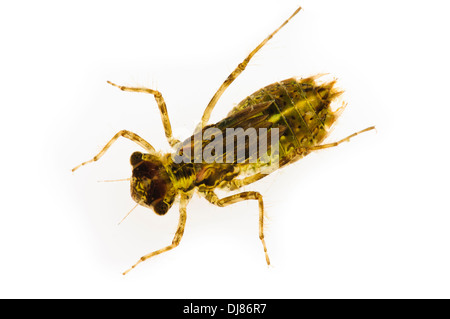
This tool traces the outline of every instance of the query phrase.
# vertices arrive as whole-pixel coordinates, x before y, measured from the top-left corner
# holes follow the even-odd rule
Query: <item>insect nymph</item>
[[[159,215],[166,214],[175,201],[179,198],[179,224],[171,244],[141,257],[125,274],[141,262],[149,258],[177,247],[183,235],[186,219],[186,207],[193,194],[197,192],[212,204],[222,207],[246,200],[257,200],[259,207],[259,236],[263,246],[266,262],[270,264],[263,233],[264,215],[263,197],[260,193],[253,191],[246,191],[222,198],[218,198],[214,191],[218,189],[235,190],[258,181],[267,175],[267,168],[280,168],[296,161],[313,151],[336,146],[360,133],[374,129],[370,127],[355,133],[337,142],[326,144],[322,143],[328,135],[329,130],[344,108],[332,111],[330,104],[343,92],[335,88],[335,80],[320,84],[315,80],[320,76],[314,76],[302,79],[292,78],[270,85],[257,91],[243,100],[221,121],[212,125],[207,125],[213,109],[220,97],[226,89],[244,70],[254,55],[284,26],[302,9],[298,8],[285,22],[259,44],[227,78],[212,98],[204,112],[195,133],[203,133],[210,129],[226,134],[228,129],[254,129],[257,135],[264,130],[278,133],[277,147],[269,143],[265,152],[249,153],[250,144],[246,143],[244,147],[247,158],[240,162],[234,154],[229,161],[175,161],[174,154],[182,155],[187,150],[194,150],[199,144],[202,151],[209,145],[210,140],[193,143],[194,135],[181,143],[172,136],[172,131],[164,99],[159,91],[141,87],[126,87],[107,82],[124,91],[147,93],[153,95],[159,108],[167,140],[174,149],[174,153],[162,154],[156,151],[152,145],[136,134],[126,130],[119,131],[94,158],[75,167],[72,172],[84,165],[98,160],[121,135],[146,149],[146,153],[134,152],[130,159],[132,168],[131,189],[132,198],[140,205],[153,209]],[[273,158],[276,153],[276,167],[273,162],[250,161],[249,157],[253,156],[258,160],[267,155]],[[226,157],[226,152],[219,154],[215,153],[216,159]]]

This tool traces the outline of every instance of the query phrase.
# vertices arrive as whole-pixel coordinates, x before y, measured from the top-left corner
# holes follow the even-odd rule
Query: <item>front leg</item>
[[[263,198],[261,194],[257,192],[253,191],[244,192],[233,195],[220,199],[218,197],[215,193],[211,191],[206,192],[201,194],[211,203],[220,207],[225,207],[232,204],[243,201],[248,200],[258,200],[259,210],[259,237],[262,243],[264,250],[266,261],[269,266],[270,262],[264,238],[263,228],[264,222],[264,211]]]
[[[142,147],[146,150],[151,153],[152,153],[156,152],[152,145],[142,138],[136,134],[132,132],[125,130],[121,130],[113,136],[113,137],[103,148],[99,153],[90,160],[82,163],[71,170],[73,172],[82,166],[86,165],[86,164],[94,162],[101,158],[104,154],[119,137],[123,137],[128,139],[136,143]]]
[[[187,215],[186,211],[186,207],[188,202],[188,197],[182,195],[179,208],[179,214],[180,212],[178,227],[171,244],[161,249],[152,252],[148,254],[143,256],[130,268],[122,274],[125,275],[134,268],[140,263],[152,257],[160,254],[170,250],[178,246],[180,242],[184,232]]]

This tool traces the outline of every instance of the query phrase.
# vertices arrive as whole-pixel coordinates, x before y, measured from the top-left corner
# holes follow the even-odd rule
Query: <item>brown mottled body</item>
[[[312,147],[319,145],[328,135],[328,131],[338,117],[342,109],[334,112],[331,108],[331,102],[343,92],[334,87],[335,81],[320,84],[316,82],[316,76],[303,79],[297,79],[293,78],[269,85],[253,93],[238,104],[222,121],[204,128],[218,128],[226,138],[226,128],[257,128],[279,129],[279,167],[285,166],[298,160],[311,152]],[[245,177],[249,174],[258,174],[265,165],[245,162],[239,164],[236,159],[230,163],[194,163],[194,135],[183,142],[183,146],[190,145],[191,162],[177,164],[170,162],[166,163],[171,167],[167,170],[174,172],[176,180],[184,179],[186,183],[185,192],[199,187],[202,191],[218,188],[235,189],[240,177]],[[203,150],[211,141],[203,141]],[[262,178],[268,174],[262,174]],[[224,153],[223,158],[228,154]],[[268,149],[268,154],[272,150]]]
[[[293,17],[301,10],[300,6],[284,23],[260,43],[237,67],[226,79],[212,98],[205,110],[195,134],[181,143],[172,136],[172,129],[163,97],[159,91],[141,87],[127,87],[108,82],[124,91],[145,93],[153,95],[161,113],[161,117],[168,143],[173,147],[178,147],[173,153],[163,154],[156,152],[152,145],[136,134],[126,130],[117,133],[94,158],[75,167],[73,171],[86,164],[97,161],[119,137],[124,137],[136,143],[146,150],[146,153],[136,152],[131,155],[132,175],[130,188],[132,197],[138,204],[153,209],[158,215],[165,215],[178,197],[180,217],[177,230],[171,244],[141,257],[125,274],[141,262],[174,248],[179,244],[183,234],[187,216],[186,207],[193,193],[197,192],[212,204],[223,207],[245,200],[254,200],[258,202],[259,212],[259,237],[263,245],[266,262],[270,264],[263,233],[264,217],[263,197],[260,193],[252,191],[242,192],[220,199],[213,190],[220,189],[236,190],[259,180],[275,169],[291,164],[313,151],[336,146],[363,132],[375,129],[371,127],[355,133],[337,142],[327,144],[323,144],[324,139],[328,136],[329,130],[338,117],[343,108],[333,111],[330,104],[343,92],[335,88],[335,81],[320,83],[316,81],[319,75],[302,79],[292,78],[266,86],[241,101],[224,119],[213,125],[207,125],[212,111],[220,97],[226,89],[244,70],[254,55]],[[254,129],[260,142],[267,138],[261,131],[278,132],[277,145],[269,144],[265,151],[250,152],[250,142],[244,141],[245,149],[243,161],[239,154],[233,151],[229,161],[221,161],[232,153],[214,154],[215,161],[195,160],[197,146],[203,153],[214,139],[202,139],[196,143],[195,135],[206,133],[209,129],[213,129],[226,137],[229,129]],[[190,161],[176,161],[176,156],[185,156],[190,149]],[[230,142],[225,138],[221,142],[224,150],[229,150]],[[263,158],[275,156],[276,161],[262,161]]]

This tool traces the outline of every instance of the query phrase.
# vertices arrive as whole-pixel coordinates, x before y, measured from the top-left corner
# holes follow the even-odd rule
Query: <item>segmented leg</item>
[[[356,136],[364,132],[366,132],[375,129],[375,126],[372,126],[365,129],[354,133],[341,140],[336,142],[319,145],[313,146],[307,149],[312,150],[314,150],[312,151],[323,149],[337,146],[342,143],[346,141],[350,141],[351,138]]]
[[[230,191],[238,189],[242,187],[253,183],[267,176],[267,174],[263,173],[256,173],[256,174],[246,177],[242,179],[237,179],[230,181],[229,191],[230,189]],[[367,128],[358,132],[354,133],[343,139],[337,142],[315,146],[312,147],[307,150],[314,150],[312,151],[328,148],[337,146],[341,143],[347,141],[348,141],[353,137],[362,133],[365,132],[375,129],[375,126],[374,126]],[[304,151],[304,149],[301,150]]]
[[[273,32],[258,45],[237,67],[228,77],[223,83],[218,90],[214,95],[205,110],[202,117],[201,122],[201,127],[204,127],[208,122],[213,109],[221,96],[224,92],[229,86],[245,69],[248,64],[252,58],[272,37],[293,18],[301,9],[301,7],[299,7],[282,25]]]
[[[232,191],[240,188],[253,183],[267,176],[267,174],[260,173],[256,173],[256,174],[240,179],[237,179],[230,181],[230,185],[229,190]]]
[[[171,244],[161,249],[155,251],[143,256],[130,268],[122,274],[125,275],[134,268],[140,263],[152,257],[160,254],[170,250],[178,246],[180,242],[184,232],[187,215],[186,212],[186,208],[188,201],[187,197],[182,196],[180,203],[179,210],[179,214],[180,212],[178,227]]]
[[[237,194],[233,195],[220,199],[217,196],[214,192],[211,191],[203,194],[208,201],[215,205],[221,207],[225,207],[232,204],[242,201],[249,200],[258,200],[259,210],[259,237],[262,243],[264,250],[266,261],[269,266],[270,262],[264,238],[263,228],[264,220],[264,213],[263,198],[261,194],[257,192],[252,191],[244,192]]]
[[[179,141],[173,138],[171,126],[165,102],[162,95],[159,91],[141,87],[131,87],[121,86],[113,83],[109,81],[106,82],[110,84],[122,90],[122,91],[137,92],[145,93],[153,95],[156,101],[160,111],[161,117],[165,132],[166,137],[171,147],[174,147]]]
[[[104,155],[104,154],[117,139],[122,136],[136,143],[145,149],[150,152],[155,152],[155,150],[152,145],[151,145],[146,141],[135,133],[126,130],[122,130],[117,133],[114,136],[103,148],[94,158],[79,165],[72,169],[72,173],[73,172],[82,166],[83,166],[89,163],[97,161],[98,159]]]

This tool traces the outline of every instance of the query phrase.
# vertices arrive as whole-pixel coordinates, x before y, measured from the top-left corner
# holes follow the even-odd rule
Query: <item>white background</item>
[[[186,1],[79,1],[72,3],[57,1],[2,2],[0,6],[0,74],[1,136],[0,297],[61,298],[413,298],[450,297],[450,229],[448,149],[449,89],[449,6],[447,1],[226,1]],[[125,277],[120,274],[142,255],[169,244],[177,225],[177,206],[163,218],[140,206],[118,227],[119,220],[134,206],[127,182],[97,183],[101,180],[130,177],[129,155],[140,147],[124,139],[117,142],[100,161],[71,174],[71,168],[92,157],[118,131],[126,128],[144,137],[158,149],[168,150],[156,104],[151,95],[123,92],[106,84],[107,79],[119,84],[156,88],[164,94],[176,138],[185,138],[192,132],[210,98],[226,77],[259,42],[283,22],[300,4],[304,9],[257,54],[245,72],[229,87],[213,113],[212,122],[220,120],[236,103],[263,86],[289,77],[329,73],[346,92],[347,108],[328,141],[334,141],[374,124],[378,131],[366,133],[341,146],[316,153],[246,189],[263,193],[267,212],[265,234],[272,266],[267,268],[258,234],[258,208],[254,200],[218,209],[196,196],[189,205],[185,235],[179,248],[143,263]]]

